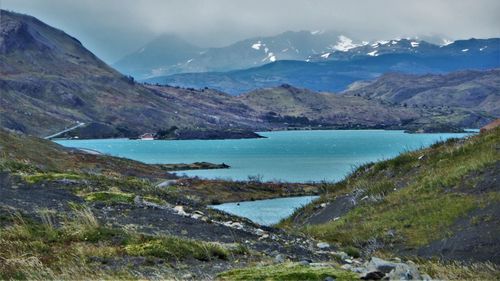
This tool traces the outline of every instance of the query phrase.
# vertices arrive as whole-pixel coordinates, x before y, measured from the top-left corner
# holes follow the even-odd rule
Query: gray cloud
[[[1,8],[29,14],[35,16],[53,26],[57,27],[78,38],[91,50],[106,61],[111,63],[128,53],[140,47],[160,33],[173,32],[196,44],[203,46],[222,46],[251,36],[272,35],[289,30],[335,30],[366,40],[411,36],[443,36],[450,39],[500,37],[500,0],[415,0],[411,1],[395,0],[344,0],[340,1],[326,0],[253,0],[249,1],[225,0],[83,0],[76,1],[59,0],[0,0]]]

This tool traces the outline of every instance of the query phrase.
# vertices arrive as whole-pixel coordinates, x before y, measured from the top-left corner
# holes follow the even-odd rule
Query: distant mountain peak
[[[337,41],[336,45],[333,46],[332,49],[339,51],[345,52],[351,49],[355,48],[359,46],[362,46],[363,43],[357,44],[353,42],[353,40],[344,35],[339,35],[338,37],[339,41]]]

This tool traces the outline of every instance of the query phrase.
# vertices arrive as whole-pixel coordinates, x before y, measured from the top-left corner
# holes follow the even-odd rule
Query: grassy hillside
[[[271,228],[262,229],[248,220],[228,215],[218,211],[206,208],[207,201],[216,198],[219,202],[265,198],[285,195],[317,193],[318,188],[313,186],[213,181],[189,179],[177,180],[165,172],[160,165],[149,165],[135,161],[102,155],[87,154],[77,150],[65,148],[49,141],[0,129],[0,279],[127,279],[210,279],[220,272],[257,263],[267,264],[271,262],[275,252],[304,259],[325,260],[324,256],[302,245],[289,246],[288,241],[305,238],[291,236],[280,230]],[[159,186],[159,184],[169,178],[170,185]]]
[[[290,218],[280,223],[283,228],[300,230],[319,239],[339,244],[344,247],[354,247],[367,254],[378,252],[426,257],[439,257],[446,260],[487,261],[500,263],[498,252],[500,225],[499,217],[500,211],[500,193],[498,179],[500,172],[500,128],[465,139],[453,139],[426,149],[405,153],[393,159],[376,163],[367,164],[359,168],[343,181],[328,187],[327,193],[314,203],[299,210]]]
[[[384,75],[374,81],[355,86],[355,88],[344,93],[347,95],[356,95],[385,101],[410,107],[416,107],[441,108],[445,107],[468,110],[481,114],[489,115],[498,117],[500,113],[500,68],[486,71],[461,71],[448,74],[438,75],[412,75],[396,73],[392,73]]]
[[[328,276],[343,280],[354,280],[359,276],[345,268],[339,250],[347,252],[360,265],[372,255],[389,258],[395,255],[428,257],[439,254],[450,260],[496,261],[498,224],[498,148],[500,129],[466,140],[454,140],[420,151],[404,154],[394,159],[361,167],[345,181],[332,186],[322,185],[321,190],[326,193],[320,200],[296,213],[294,217],[282,223],[288,232],[255,225],[248,221],[205,208],[210,198],[231,201],[231,193],[241,196],[271,196],[274,188],[277,196],[320,189],[314,186],[270,185],[255,183],[194,180],[181,180],[168,187],[159,187],[155,184],[167,176],[158,165],[148,165],[129,160],[99,155],[91,155],[67,149],[48,141],[0,130],[0,260],[0,279],[63,279],[72,278],[141,279],[160,278],[201,279],[217,277],[224,280],[323,280]],[[415,259],[422,271],[438,278],[492,279],[498,277],[498,266],[488,263],[474,263],[470,265]],[[358,203],[339,210],[335,207],[346,196]],[[328,241],[333,246],[327,251],[318,248],[317,241]],[[279,257],[286,262],[276,262]]]
[[[256,90],[238,97],[244,104],[260,113],[264,120],[279,125],[283,123],[289,127],[358,128],[379,128],[440,131],[451,130],[455,128],[467,128],[480,127],[492,119],[492,115],[464,108],[440,106],[409,106],[403,103],[397,103],[381,98],[374,98],[368,95],[347,93],[343,94],[319,93],[304,89],[300,89],[287,85],[283,85],[279,87]],[[405,86],[386,86],[391,89],[406,89]],[[494,89],[499,87],[490,87],[492,99],[497,94]],[[480,84],[482,82],[472,79],[472,83]],[[358,93],[365,93],[362,89]]]
[[[0,125],[4,127],[39,136],[45,136],[62,130],[73,125],[78,121],[88,124],[91,132],[95,132],[100,137],[136,136],[145,132],[154,132],[174,126],[186,130],[223,130],[231,127],[242,130],[265,127],[252,117],[249,109],[236,106],[230,103],[218,103],[216,107],[209,105],[221,100],[224,95],[213,91],[206,92],[166,87],[160,90],[145,87],[134,82],[133,78],[124,76],[108,66],[89,51],[77,40],[62,31],[49,26],[38,20],[29,16],[1,10],[0,71],[0,89],[2,93],[0,97]],[[190,95],[196,98],[179,101],[181,97]],[[80,128],[82,135],[85,130]]]

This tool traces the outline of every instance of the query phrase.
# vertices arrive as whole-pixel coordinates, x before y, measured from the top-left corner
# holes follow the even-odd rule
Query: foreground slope
[[[261,226],[205,207],[206,202],[196,200],[197,194],[222,199],[221,186],[237,186],[237,193],[259,191],[258,183],[205,182],[181,180],[166,186],[156,184],[168,177],[159,166],[152,166],[129,160],[88,154],[63,147],[45,140],[0,130],[0,260],[0,278],[5,279],[190,279],[211,279],[217,276],[224,280],[323,280],[328,277],[344,280],[355,280],[362,276],[387,276],[394,279],[406,278],[408,269],[416,279],[426,272],[437,278],[467,278],[490,279],[498,277],[498,266],[486,263],[468,265],[446,264],[417,260],[418,265],[409,261],[403,263],[397,259],[386,261],[370,257],[374,249],[386,257],[379,247],[389,240],[372,240],[378,243],[363,243],[364,235],[379,232],[379,228],[372,225],[343,225],[335,236],[311,228],[306,230],[320,241],[274,228]],[[407,232],[416,234],[408,237],[418,242],[426,235],[433,239],[442,232],[475,234],[473,242],[487,245],[494,250],[497,244],[488,244],[498,224],[495,216],[490,213],[498,205],[493,178],[499,173],[485,169],[482,175],[480,167],[491,167],[492,159],[499,159],[490,149],[496,144],[500,133],[496,131],[471,140],[450,142],[419,152],[424,154],[419,163],[423,167],[433,163],[449,167],[468,155],[471,149],[479,154],[461,168],[447,170],[450,176],[441,177],[443,188],[458,175],[476,172],[481,176],[466,178],[464,183],[442,195],[425,192],[420,196],[411,195],[415,205],[406,204],[409,199],[403,198],[403,205],[396,208],[401,218],[382,221],[395,230],[395,242],[406,242]],[[396,177],[408,171],[403,164],[411,165],[413,158],[406,156],[366,167],[355,174],[385,172],[379,177],[390,176],[391,167],[401,168],[391,174]],[[293,219],[295,223],[313,223],[315,212],[329,209],[332,204],[327,206],[307,207]],[[382,192],[390,193],[393,185],[388,188],[378,183],[377,178],[371,177],[372,182],[378,187],[369,190],[374,197],[357,204],[363,208],[365,201],[376,208]],[[470,211],[477,215],[464,223],[472,222],[464,231],[447,222],[459,214],[464,214]],[[331,188],[326,185],[317,186],[328,193],[322,200],[330,200],[334,192],[350,192],[348,184],[342,183]],[[483,248],[479,255],[473,255],[477,260],[490,254],[493,262],[496,255]],[[394,203],[379,211],[383,219]],[[267,186],[260,184],[267,193],[279,185]],[[361,217],[373,218],[377,214],[363,213]],[[439,151],[434,160],[428,151]],[[320,240],[337,241],[325,246]],[[448,160],[443,156],[451,153],[456,157]],[[354,175],[349,180],[354,181],[363,175]],[[405,192],[403,188],[393,193]],[[410,249],[403,248],[402,255]],[[416,166],[409,170],[423,169]],[[205,191],[196,193],[201,188]]]
[[[206,208],[204,195],[215,197],[222,201],[228,199],[226,187],[237,187],[239,193],[258,198],[262,196],[275,196],[288,190],[293,193],[293,187],[252,183],[215,182],[184,179],[180,181],[169,180],[170,185],[157,185],[172,176],[163,171],[160,166],[150,165],[130,160],[101,155],[88,154],[77,150],[65,148],[49,141],[0,129],[0,261],[0,279],[169,279],[211,279],[218,273],[228,269],[239,268],[254,262],[269,262],[276,253],[300,259],[326,260],[328,256],[306,246],[312,243],[305,237],[289,235],[275,228],[264,228],[249,221]],[[198,194],[199,184],[207,190]]]
[[[474,262],[491,262],[499,265],[500,201],[499,193],[500,155],[498,145],[500,141],[500,128],[496,128],[466,139],[456,139],[434,145],[430,148],[406,153],[390,160],[364,165],[355,171],[343,181],[329,187],[327,193],[314,203],[299,210],[290,218],[281,224],[285,227],[297,228],[319,239],[361,249],[364,254],[383,253],[390,255],[405,255]]]
[[[135,136],[148,131],[154,132],[174,126],[191,130],[198,129],[212,130],[229,128],[230,124],[241,129],[259,127],[258,123],[242,111],[237,120],[223,114],[231,109],[221,105],[210,113],[217,121],[205,114],[200,104],[212,97],[188,90],[173,88],[160,92],[135,83],[132,78],[121,75],[92,54],[76,39],[29,16],[1,10],[0,69],[0,118],[1,126],[40,136],[45,136],[62,130],[82,121],[91,127],[88,132],[99,132],[99,137]],[[181,105],[171,100],[183,94],[197,95],[198,103]]]

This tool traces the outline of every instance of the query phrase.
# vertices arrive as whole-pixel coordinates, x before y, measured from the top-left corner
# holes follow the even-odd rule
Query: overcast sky
[[[430,36],[437,35],[452,39],[500,37],[500,0],[415,0],[411,1],[399,0],[302,0],[196,0],[17,0],[0,0],[1,8],[29,14],[76,37],[88,48],[108,63],[113,63],[124,55],[137,49],[162,33],[173,32],[200,46],[222,46],[251,36],[272,35],[289,30],[333,30],[347,33],[357,38],[365,40],[412,36]]]

